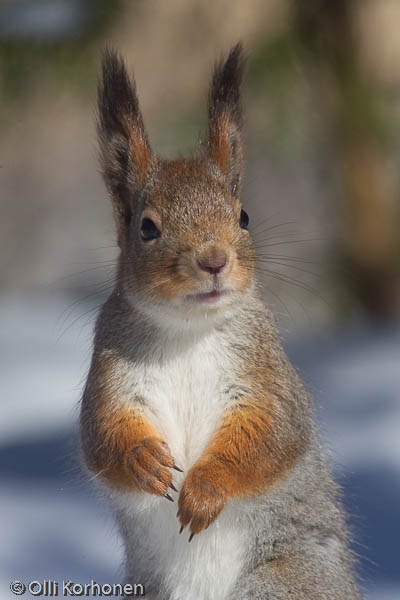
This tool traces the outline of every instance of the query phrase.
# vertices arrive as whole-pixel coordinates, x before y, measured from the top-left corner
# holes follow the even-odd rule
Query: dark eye
[[[145,217],[142,219],[140,233],[142,240],[148,241],[159,238],[161,235],[161,233],[155,224],[151,219]]]
[[[241,228],[246,230],[248,229],[249,221],[249,217],[247,213],[242,209],[240,215],[240,226]]]

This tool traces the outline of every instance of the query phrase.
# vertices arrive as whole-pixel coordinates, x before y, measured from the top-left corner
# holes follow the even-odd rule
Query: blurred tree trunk
[[[394,159],[394,140],[392,135],[389,111],[382,111],[381,93],[377,85],[367,80],[360,67],[355,22],[357,16],[353,3],[346,0],[295,0],[295,27],[302,44],[318,71],[320,107],[331,124],[335,142],[333,146],[333,166],[338,172],[343,194],[342,214],[343,218],[341,237],[338,241],[340,254],[351,274],[352,281],[347,281],[356,293],[358,301],[373,319],[390,319],[398,315],[398,274],[399,230],[398,199],[399,192],[398,177]]]

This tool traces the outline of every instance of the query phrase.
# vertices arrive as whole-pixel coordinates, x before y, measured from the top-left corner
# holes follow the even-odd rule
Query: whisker
[[[324,239],[319,237],[316,237],[312,238],[307,238],[291,240],[286,241],[262,244],[258,245],[254,244],[255,249],[262,248],[285,245],[289,244],[293,244],[318,241],[324,241]]]
[[[103,297],[97,304],[91,307],[85,312],[80,314],[69,323],[60,333],[57,338],[58,343],[64,335],[81,319],[90,314],[94,315],[102,304],[103,302]],[[108,290],[104,289],[95,293],[98,295],[102,294]],[[108,288],[111,289],[111,286]]]
[[[119,249],[119,246],[117,245],[108,245],[104,246],[99,246],[95,248],[88,248],[87,251],[90,252],[97,252],[98,250],[105,249]]]
[[[269,288],[266,291],[274,296],[283,306],[285,310],[288,317],[293,321],[293,316],[289,309],[287,305],[278,294],[278,293]]]
[[[93,271],[96,271],[102,269],[110,269],[115,267],[115,265],[111,264],[109,265],[101,265],[93,267],[69,274],[56,279],[54,283],[52,285],[59,283],[66,280],[69,280],[75,277],[89,273]]]
[[[319,291],[310,285],[296,279],[292,277],[278,272],[271,269],[266,269],[264,266],[263,273],[268,275],[272,278],[294,286],[304,290],[313,295],[314,295],[324,302],[329,309],[333,312],[333,308],[331,305],[319,292]]]
[[[111,288],[114,283],[114,277],[98,285],[99,289],[95,290],[88,294],[83,297],[77,299],[65,308],[57,320],[56,324],[56,328],[63,326],[66,320],[70,318],[78,305],[85,302],[91,298],[107,291],[107,289],[111,289]]]
[[[285,268],[296,270],[300,272],[316,276],[320,275],[319,274],[314,272],[288,263],[284,263],[274,260],[260,258],[262,259],[258,259],[258,262],[265,264],[270,264],[282,266]]]
[[[265,225],[265,224],[281,214],[282,212],[282,210],[277,210],[279,211],[276,211],[271,215],[265,217],[260,221],[253,227],[252,226],[252,230],[255,230],[261,226]]]
[[[322,261],[303,259],[293,256],[278,255],[262,254],[257,254],[256,257],[259,261],[260,259],[267,260],[273,260],[278,259],[281,261],[289,263],[296,263],[314,265],[321,265],[319,266],[325,265],[327,261]]]
[[[250,230],[254,238],[255,237],[264,234],[275,229],[289,225],[297,225],[296,221],[287,221],[281,223],[275,224],[260,230],[260,224],[255,225],[257,226],[251,227],[250,226]]]
[[[285,293],[289,296],[292,301],[298,305],[299,305],[306,318],[308,322],[308,323],[312,324],[312,320],[310,315],[307,311],[305,307],[298,297],[293,295],[286,291]],[[275,295],[273,291],[268,286],[264,286],[266,294],[271,293]],[[295,322],[295,320],[292,314],[292,312],[291,314],[287,308],[287,312],[290,319],[294,322]]]

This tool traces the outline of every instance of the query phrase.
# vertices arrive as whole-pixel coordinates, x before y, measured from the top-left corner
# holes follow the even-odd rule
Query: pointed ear
[[[242,45],[238,43],[230,52],[225,62],[222,61],[216,65],[214,72],[209,95],[208,114],[209,121],[208,128],[208,155],[226,177],[227,183],[233,195],[238,196],[239,194],[243,168],[243,152],[241,136],[242,118],[242,112],[240,94],[240,86],[243,74],[244,60]]]
[[[97,126],[99,142],[101,168],[104,180],[111,196],[120,244],[132,215],[133,201],[143,188],[152,165],[152,153],[144,127],[136,93],[135,82],[129,78],[122,58],[116,53],[110,50],[106,50],[103,55],[102,66],[102,77],[98,89],[98,115]]]

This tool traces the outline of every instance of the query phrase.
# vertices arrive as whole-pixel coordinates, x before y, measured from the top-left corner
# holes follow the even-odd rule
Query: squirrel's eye
[[[246,230],[248,229],[249,221],[249,217],[247,213],[242,209],[240,215],[240,226],[241,228]]]
[[[143,241],[149,241],[160,237],[161,233],[153,221],[146,217],[142,219],[140,233],[141,237]]]

